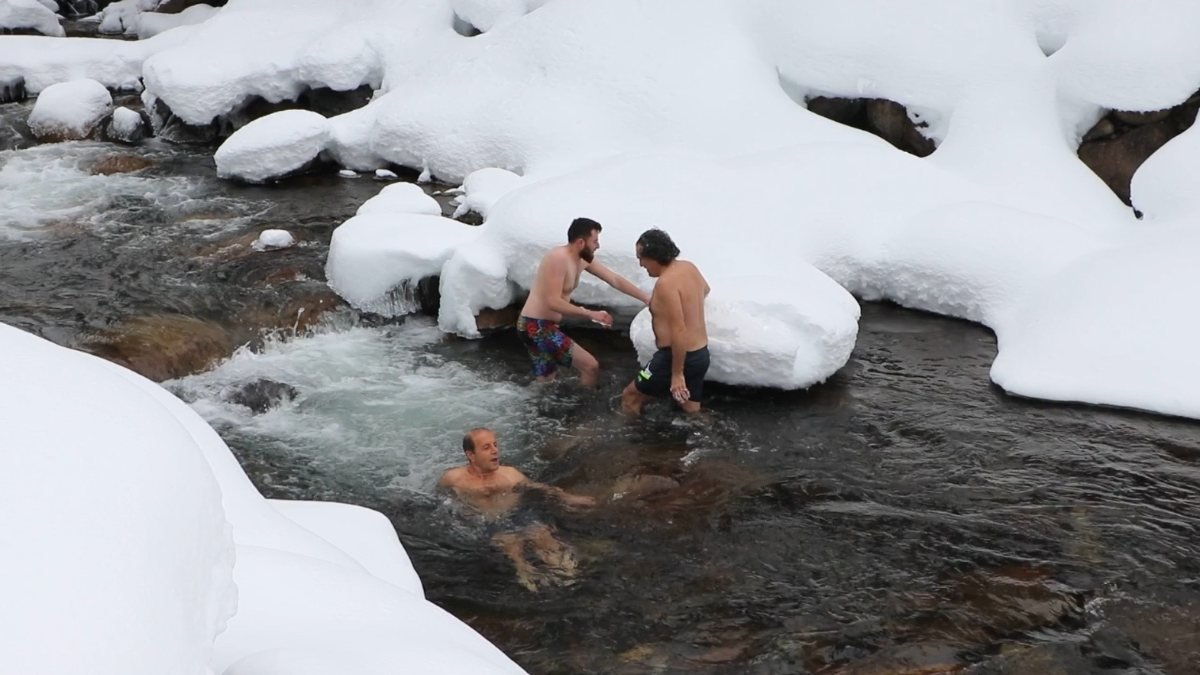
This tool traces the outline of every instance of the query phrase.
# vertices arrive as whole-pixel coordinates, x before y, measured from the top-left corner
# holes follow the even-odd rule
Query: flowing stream
[[[173,146],[154,140],[136,149],[91,142],[35,146],[22,127],[31,104],[0,105],[0,321],[153,372],[214,425],[268,497],[345,501],[380,510],[393,520],[431,599],[475,627],[531,672],[928,673],[1197,673],[1200,655],[1200,424],[1131,412],[1013,399],[987,382],[995,338],[977,325],[880,304],[865,304],[857,347],[849,364],[827,383],[798,393],[712,386],[705,415],[689,421],[660,405],[633,422],[616,415],[617,397],[637,365],[627,335],[579,328],[575,333],[605,366],[598,390],[582,392],[570,382],[530,387],[525,353],[510,330],[473,342],[442,336],[427,316],[391,322],[360,316],[331,298],[322,278],[330,232],[384,185],[367,177],[310,176],[269,187],[240,187],[216,180],[210,149]],[[569,511],[544,502],[531,505],[578,554],[578,572],[531,592],[517,583],[511,563],[491,545],[483,527],[432,489],[441,471],[459,462],[462,431],[482,423],[496,430],[505,460],[536,479],[601,499],[597,509]],[[255,252],[247,244],[267,227],[285,227],[302,241],[287,251]]]

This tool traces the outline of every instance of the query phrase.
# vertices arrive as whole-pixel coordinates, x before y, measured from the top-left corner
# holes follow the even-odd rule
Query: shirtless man
[[[546,567],[548,572],[569,583],[574,576],[577,564],[571,547],[555,537],[552,529],[544,523],[531,520],[522,523],[513,513],[518,507],[522,491],[532,489],[541,490],[571,507],[590,507],[597,503],[592,497],[571,494],[555,487],[532,481],[517,469],[500,464],[499,447],[494,434],[489,428],[477,427],[467,432],[461,441],[468,464],[446,470],[439,480],[438,488],[450,491],[458,498],[484,516],[493,532],[491,542],[513,561],[519,582],[530,591],[536,592],[539,585],[549,584],[552,578],[537,571],[526,557],[526,546]]]
[[[534,282],[517,324],[518,334],[531,356],[534,376],[540,382],[554,380],[559,366],[573,366],[579,371],[581,384],[586,387],[595,386],[600,366],[595,357],[567,337],[558,326],[564,315],[585,318],[607,327],[612,326],[612,318],[607,312],[588,309],[571,303],[569,298],[578,284],[581,272],[587,271],[621,292],[647,304],[650,297],[638,287],[595,260],[594,256],[599,247],[600,224],[588,218],[575,218],[567,232],[568,244],[550,249],[541,260]]]
[[[704,309],[704,303],[710,289],[697,267],[691,262],[678,259],[679,250],[665,231],[652,229],[643,233],[636,243],[635,250],[640,265],[657,281],[649,305],[657,350],[647,366],[639,372],[622,393],[622,411],[637,416],[650,398],[670,395],[685,412],[694,413],[699,411],[704,379],[710,364]]]

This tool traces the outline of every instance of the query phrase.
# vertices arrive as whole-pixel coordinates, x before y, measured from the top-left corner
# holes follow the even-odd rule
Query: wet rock
[[[940,675],[966,672],[967,664],[958,657],[960,648],[952,644],[938,643],[917,643],[888,647],[867,657],[828,671],[832,675]]]
[[[217,119],[205,125],[192,125],[180,118],[170,109],[169,105],[160,99],[156,99],[148,112],[154,135],[173,143],[184,144],[209,144],[233,131]]]
[[[1102,606],[1104,632],[1099,632],[1094,639],[1105,639],[1111,652],[1113,644],[1122,636],[1135,646],[1142,655],[1160,666],[1164,673],[1195,673],[1200,659],[1200,594],[1172,589],[1166,593],[1174,597],[1166,602],[1126,599],[1106,602]]]
[[[86,338],[82,347],[91,353],[129,368],[156,382],[180,377],[207,369],[217,361],[228,356],[233,350],[234,342],[223,327],[212,322],[188,316],[164,314],[132,318]]]
[[[1079,646],[1070,644],[1049,644],[1047,645],[1010,645],[1002,649],[1000,654],[988,659],[971,670],[971,675],[1022,675],[1035,672],[1039,675],[1087,675],[1096,672],[1094,663],[1082,654]]]
[[[619,478],[612,486],[612,497],[613,501],[622,499],[627,500],[639,499],[680,488],[678,481],[668,476],[656,475],[633,475]]]
[[[247,407],[257,414],[262,414],[286,401],[294,399],[298,392],[293,386],[267,379],[261,379],[245,384],[228,394],[227,401]]]
[[[135,172],[147,168],[153,164],[149,159],[136,155],[113,155],[104,158],[91,167],[90,171],[91,175],[109,175]]]
[[[14,76],[4,80],[0,80],[0,104],[24,101],[27,97],[24,78],[20,76]]]
[[[501,309],[484,308],[476,317],[476,326],[481,333],[493,332],[499,330],[510,329],[514,327],[519,316],[520,307],[514,304]]]
[[[1111,114],[1119,121],[1132,126],[1139,126],[1158,123],[1167,120],[1172,114],[1172,109],[1165,109],[1163,110],[1145,112],[1113,111]]]

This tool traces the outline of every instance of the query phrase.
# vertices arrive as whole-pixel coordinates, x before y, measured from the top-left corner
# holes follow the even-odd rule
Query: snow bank
[[[45,2],[38,0],[0,0],[0,29],[17,30],[33,30],[47,36],[60,37],[65,36],[65,31],[62,27],[56,14],[57,6],[55,2]]]
[[[13,672],[164,673],[281,673],[298,653],[334,672],[362,675],[396,672],[522,672],[510,660],[466,626],[421,598],[421,586],[389,522],[379,514],[347,505],[269,502],[256,491],[222,440],[194,411],[152,382],[108,362],[60,347],[0,324],[0,371],[6,381],[22,384],[0,389],[0,402],[11,417],[6,423],[6,441],[13,452],[0,453],[0,526],[14,549],[0,583],[5,602],[0,614],[0,628],[8,638],[0,646],[0,658]],[[61,648],[63,634],[71,635],[70,649]]]
[[[1186,131],[1174,138],[1156,152],[1142,164],[1134,175],[1131,184],[1131,200],[1134,206],[1142,212],[1149,221],[1167,221],[1178,218],[1185,218],[1200,213],[1200,179],[1194,169],[1196,158],[1200,156],[1200,127],[1194,125]]]
[[[219,147],[214,156],[219,176],[251,183],[260,183],[283,177],[301,169],[316,160],[329,141],[330,131],[328,120],[320,114],[304,110],[285,110],[255,120],[235,132]]]
[[[325,272],[331,288],[357,308],[387,316],[402,315],[415,311],[417,305],[414,299],[406,296],[420,279],[437,274],[456,247],[475,238],[478,233],[477,228],[440,216],[384,211],[374,211],[352,217],[334,231]]]
[[[27,121],[31,132],[41,140],[80,140],[88,137],[99,123],[112,110],[112,97],[104,85],[94,80],[79,79],[48,86],[38,97]]]
[[[138,34],[138,18],[145,12],[151,12],[164,2],[164,0],[117,0],[108,5],[98,14],[99,22],[99,32],[112,35],[127,34],[134,35]]]
[[[1200,270],[1195,263],[1200,244],[1200,222],[1194,220],[1180,231],[1160,233],[1143,243],[1101,251],[1085,257],[1056,276],[998,333],[1000,352],[992,367],[991,378],[1007,391],[1031,397],[1141,408],[1174,415],[1200,418],[1200,399],[1195,394],[1195,384],[1200,376],[1200,361],[1191,353],[1193,337],[1200,332],[1200,315],[1193,311],[1196,289],[1200,288]]]
[[[0,660],[10,672],[123,674],[206,673],[214,640],[234,611],[237,596],[231,579],[234,551],[216,481],[186,432],[144,392],[114,376],[100,359],[61,348],[0,324],[0,371],[7,386],[0,388],[0,405],[5,412],[5,452],[0,453],[0,523],[6,550],[0,593],[5,599],[0,614]]]

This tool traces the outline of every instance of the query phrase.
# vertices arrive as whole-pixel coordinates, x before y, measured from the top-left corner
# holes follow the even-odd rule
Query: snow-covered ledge
[[[351,675],[383,675],[398,672],[445,673],[521,673],[521,669],[466,625],[423,599],[420,583],[389,522],[378,513],[346,505],[268,502],[257,492],[221,439],[194,411],[154,383],[106,361],[57,346],[0,323],[0,409],[4,410],[5,452],[0,453],[0,531],[4,532],[6,574],[0,576],[2,652],[5,669],[15,672],[157,675],[168,673],[251,675],[333,672]]]

